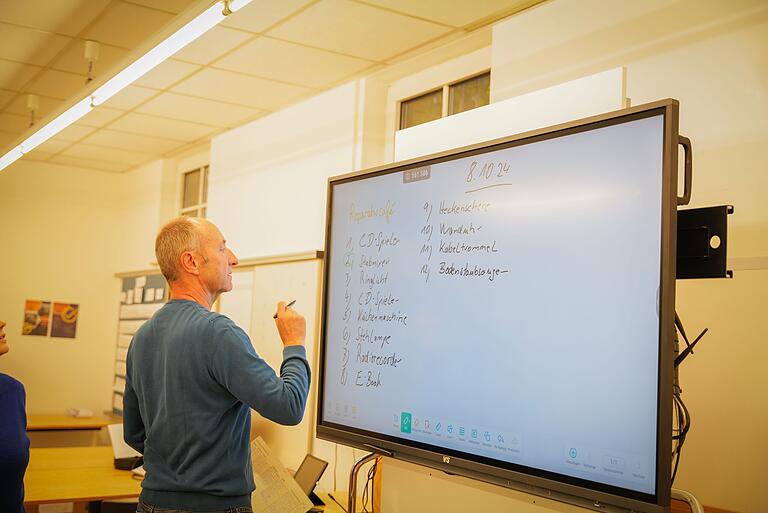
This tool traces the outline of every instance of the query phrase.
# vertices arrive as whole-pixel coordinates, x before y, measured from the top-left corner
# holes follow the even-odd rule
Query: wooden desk
[[[49,431],[72,430],[98,430],[114,422],[106,417],[96,416],[89,418],[78,418],[65,415],[27,415],[27,431]]]
[[[82,502],[121,498],[136,497],[141,493],[140,480],[133,479],[131,471],[114,470],[112,447],[65,447],[63,448],[34,448],[30,450],[30,463],[25,475],[25,505],[59,502]]]
[[[114,470],[112,447],[66,447],[64,448],[34,448],[30,450],[30,462],[25,475],[25,505],[32,505],[59,502],[83,502],[122,498],[137,497],[141,492],[140,481],[133,478],[131,471]],[[326,504],[324,511],[328,513],[343,513],[342,509],[325,493],[318,494]],[[343,492],[336,492],[333,496],[346,505],[347,495]],[[357,511],[362,511],[360,503]]]

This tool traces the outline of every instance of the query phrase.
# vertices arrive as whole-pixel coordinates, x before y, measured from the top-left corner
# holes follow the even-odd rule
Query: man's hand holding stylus
[[[305,343],[306,327],[306,321],[303,316],[291,308],[286,306],[286,302],[280,301],[277,305],[277,311],[275,321],[279,334],[284,346],[303,346]]]

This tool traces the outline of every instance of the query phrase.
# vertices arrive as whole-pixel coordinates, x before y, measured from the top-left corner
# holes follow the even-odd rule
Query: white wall
[[[116,191],[119,195],[119,210],[115,211],[119,239],[115,259],[112,265],[114,272],[123,272],[150,269],[155,261],[154,250],[154,240],[161,217],[162,195],[161,179],[163,172],[164,161],[158,160],[120,176],[121,190]]]
[[[157,220],[159,181],[156,166],[150,165],[127,174],[113,174],[22,160],[0,174],[0,230],[3,242],[0,257],[0,317],[8,322],[7,332],[11,351],[0,360],[0,371],[12,375],[24,383],[27,391],[27,409],[29,413],[65,413],[67,407],[78,406],[101,412],[111,408],[111,392],[116,335],[119,282],[114,276],[116,271],[148,267]],[[25,299],[37,299],[78,303],[80,307],[76,339],[67,339],[20,335]]]
[[[217,137],[212,141],[208,217],[219,226],[235,253],[242,257],[253,257],[282,254],[321,249],[323,245],[327,177],[351,171],[355,164],[355,130],[358,83],[351,82]]]

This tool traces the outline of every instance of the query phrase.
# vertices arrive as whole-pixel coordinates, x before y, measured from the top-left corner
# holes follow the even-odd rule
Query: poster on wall
[[[79,308],[79,304],[64,303],[54,302],[51,335],[51,337],[70,338],[75,338]]]
[[[48,336],[48,330],[51,304],[49,301],[31,300],[25,300],[24,318],[22,326],[22,335]]]

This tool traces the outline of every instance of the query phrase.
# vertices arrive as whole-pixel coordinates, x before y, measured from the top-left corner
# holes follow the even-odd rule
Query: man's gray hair
[[[204,220],[195,217],[181,216],[170,221],[162,228],[157,236],[155,244],[155,254],[162,273],[169,283],[180,278],[180,255],[186,251],[195,251],[200,252],[201,247],[200,240],[199,228]]]

